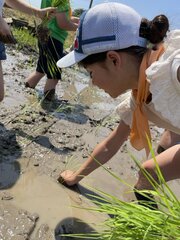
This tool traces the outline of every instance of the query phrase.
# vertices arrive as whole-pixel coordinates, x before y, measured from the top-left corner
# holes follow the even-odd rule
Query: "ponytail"
[[[163,40],[166,36],[167,32],[169,29],[169,23],[168,18],[164,15],[158,15],[151,21],[145,18],[143,18],[141,22],[139,35],[144,38],[145,38],[150,41],[149,42],[153,44],[157,44],[163,41]]]

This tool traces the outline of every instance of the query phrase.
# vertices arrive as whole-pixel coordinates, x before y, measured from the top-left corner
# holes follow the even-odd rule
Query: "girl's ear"
[[[107,60],[108,60],[112,62],[114,66],[120,66],[122,61],[121,58],[121,56],[118,52],[114,51],[108,51],[107,54],[107,58],[106,56]]]

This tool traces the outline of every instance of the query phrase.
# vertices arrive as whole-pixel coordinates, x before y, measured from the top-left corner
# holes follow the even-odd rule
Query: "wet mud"
[[[68,188],[56,182],[60,172],[66,169],[77,169],[81,163],[85,161],[96,144],[109,134],[118,123],[119,119],[114,110],[123,97],[113,100],[106,94],[88,85],[89,80],[87,75],[81,69],[71,68],[63,71],[63,80],[57,85],[56,97],[53,102],[44,102],[42,96],[45,79],[40,82],[35,90],[24,88],[25,78],[35,69],[36,56],[32,54],[27,54],[8,48],[8,58],[3,64],[6,95],[0,109],[0,239],[5,240],[49,240],[72,239],[61,235],[68,233],[78,233],[95,231],[99,229],[98,223],[103,222],[108,216],[82,209],[94,206],[93,197],[96,193],[91,189],[96,188],[114,195],[125,201],[132,201],[134,197],[129,188],[115,179],[104,168],[99,168],[74,187]],[[129,155],[131,151],[139,160],[144,161],[146,156],[143,151],[139,153],[133,150],[127,140],[120,150],[104,167],[113,172],[124,181],[133,186],[137,177],[137,168]],[[154,148],[163,129],[153,127]],[[170,184],[179,197],[179,182],[175,181]]]

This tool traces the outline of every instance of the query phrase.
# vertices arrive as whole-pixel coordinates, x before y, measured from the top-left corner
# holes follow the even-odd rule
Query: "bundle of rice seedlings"
[[[51,2],[51,6],[54,7],[58,7],[60,5],[65,5],[67,2],[67,0],[52,0]]]
[[[42,45],[46,45],[48,41],[50,34],[50,32],[47,25],[48,25],[49,18],[48,14],[47,16],[45,16],[41,23],[36,27],[36,31],[37,37],[39,41]],[[64,6],[67,2],[69,0],[52,0],[51,3],[51,7],[58,7],[59,5]]]
[[[139,163],[134,156],[131,156],[145,176],[149,181],[152,185],[154,189],[153,191],[136,191],[145,196],[149,197],[149,194],[155,198],[158,205],[159,209],[155,209],[149,208],[148,203],[147,206],[143,202],[143,206],[136,201],[132,202],[125,202],[112,195],[100,190],[96,189],[90,189],[97,193],[97,195],[93,195],[94,201],[93,201],[97,207],[89,208],[82,208],[85,210],[97,212],[100,214],[107,214],[113,216],[102,223],[102,232],[93,232],[85,234],[69,234],[68,237],[80,239],[86,239],[119,240],[180,240],[180,202],[165,181],[160,170],[156,161],[154,153],[150,145],[152,155],[156,164],[156,172],[158,176],[158,183],[149,175],[149,173],[142,169]],[[122,183],[124,181],[121,179],[112,172],[106,168],[106,171],[119,181]]]

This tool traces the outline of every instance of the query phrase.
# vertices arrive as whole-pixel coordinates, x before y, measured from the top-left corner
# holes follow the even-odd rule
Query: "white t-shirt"
[[[148,104],[144,104],[143,108],[150,122],[153,122],[156,126],[167,129],[180,135],[180,83],[177,77],[177,71],[180,66],[180,30],[174,30],[168,34],[164,44],[165,44],[165,51],[158,61],[155,62],[146,70],[147,80],[150,84],[150,91],[152,95],[152,101]],[[117,112],[125,123],[131,126],[132,122],[132,112],[136,105],[135,101],[130,93],[129,97],[117,107]]]
[[[0,0],[0,16],[2,16],[2,10],[5,0]]]

